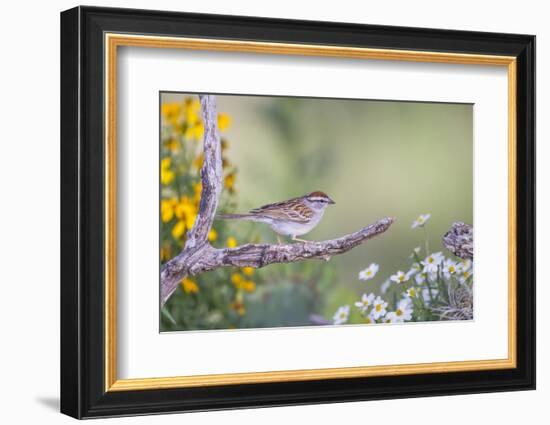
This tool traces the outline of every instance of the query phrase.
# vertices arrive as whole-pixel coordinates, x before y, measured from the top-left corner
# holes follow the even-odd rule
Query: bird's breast
[[[276,232],[283,235],[291,235],[298,236],[303,235],[309,232],[317,226],[323,215],[323,212],[316,212],[308,223],[301,223],[290,221],[274,220],[271,224],[272,229]]]

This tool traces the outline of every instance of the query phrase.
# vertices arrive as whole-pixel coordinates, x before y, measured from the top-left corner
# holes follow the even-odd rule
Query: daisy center
[[[377,312],[380,312],[382,308],[382,305],[381,304],[377,304],[375,308]]]
[[[398,316],[401,316],[403,313],[401,309],[397,309],[395,313],[397,317]]]

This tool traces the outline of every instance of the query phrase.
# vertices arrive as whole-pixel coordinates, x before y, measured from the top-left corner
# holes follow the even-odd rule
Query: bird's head
[[[309,206],[317,210],[322,210],[327,206],[335,203],[327,194],[321,191],[314,191],[305,196],[305,199]]]

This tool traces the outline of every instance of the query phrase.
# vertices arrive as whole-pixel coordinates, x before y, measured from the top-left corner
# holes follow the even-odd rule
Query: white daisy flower
[[[473,262],[469,259],[464,259],[457,263],[457,271],[459,272],[466,271],[472,269],[473,265]]]
[[[361,309],[361,310],[364,314],[368,308],[373,304],[375,297],[376,296],[372,293],[368,294],[370,295],[364,294],[363,293],[361,300],[356,302],[355,301],[355,306]]]
[[[388,304],[388,303],[383,300],[379,295],[374,301],[373,304],[373,308],[371,314],[372,314],[372,318],[376,320],[385,315],[386,313],[386,308]]]
[[[418,273],[422,270],[422,266],[419,263],[415,262],[411,265],[410,271],[409,269],[408,274],[411,275]]]
[[[359,272],[359,279],[362,280],[367,280],[371,279],[375,276],[379,269],[379,265],[374,263],[371,263],[367,268]]]
[[[422,270],[422,266],[418,263],[416,262],[412,264],[408,272],[407,270],[406,276],[407,280],[408,280],[418,273],[420,273]]]
[[[409,299],[402,299],[398,304],[396,310],[393,312],[389,312],[386,316],[389,322],[394,323],[401,323],[412,319],[413,306]]]
[[[458,271],[457,264],[451,259],[446,259],[443,264],[443,273],[446,279],[448,279]]]
[[[410,279],[409,278],[410,276],[402,271],[398,271],[395,275],[390,276],[390,280],[397,283],[403,283]]]
[[[389,288],[391,284],[391,281],[388,279],[381,285],[380,290],[382,294],[385,294]]]
[[[411,287],[407,289],[403,294],[406,298],[416,298],[418,295],[418,291],[415,287]]]
[[[333,317],[333,321],[334,325],[338,325],[343,324],[347,322],[349,317],[349,312],[350,308],[349,305],[345,305],[338,308],[338,309]]]
[[[459,278],[459,282],[463,284],[473,275],[473,270],[463,270],[458,273]]]
[[[415,275],[415,280],[417,284],[418,285],[422,285],[424,282],[428,281],[435,282],[437,279],[437,273],[423,273],[423,272]]]
[[[430,289],[428,288],[423,288],[421,293],[422,297],[423,300],[425,304],[429,304],[431,301],[432,297],[435,298],[436,298],[439,292],[439,290],[434,288],[431,289],[431,297],[430,294]]]
[[[427,275],[426,273],[419,273],[415,275],[415,280],[418,285],[420,285],[426,281]]]
[[[441,262],[443,261],[444,257],[441,252],[436,252],[438,253],[433,253],[426,257],[421,263],[424,266],[423,271],[425,273],[432,273],[437,272],[438,267]]]
[[[428,214],[422,214],[415,220],[414,221],[411,227],[413,229],[419,227],[423,227],[431,217],[431,214],[427,213]]]
[[[364,323],[369,324],[375,324],[376,322],[376,320],[373,315],[373,314],[372,310],[368,315],[364,316]]]

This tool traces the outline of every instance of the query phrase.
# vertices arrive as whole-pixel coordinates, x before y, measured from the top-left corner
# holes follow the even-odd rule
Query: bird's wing
[[[274,219],[286,220],[298,223],[307,223],[311,218],[313,214],[313,211],[302,203],[299,198],[294,198],[289,200],[265,205],[250,211],[250,213],[263,216]]]

